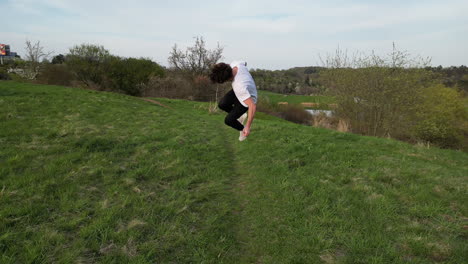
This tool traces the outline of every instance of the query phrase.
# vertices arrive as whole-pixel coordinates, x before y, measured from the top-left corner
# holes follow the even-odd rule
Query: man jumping
[[[228,113],[225,119],[225,124],[232,127],[240,132],[239,140],[243,142],[250,133],[250,130],[256,110],[257,96],[257,91],[255,83],[247,68],[247,62],[235,61],[229,65],[225,63],[219,63],[213,66],[210,76],[211,81],[215,83],[223,83],[227,81],[232,81],[232,89],[219,102],[218,107]],[[245,120],[247,109],[248,111],[248,116],[247,123],[244,128],[243,124]]]

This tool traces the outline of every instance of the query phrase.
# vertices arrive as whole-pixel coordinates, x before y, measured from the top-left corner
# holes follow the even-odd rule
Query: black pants
[[[248,108],[243,106],[237,98],[233,90],[230,90],[220,101],[218,105],[219,108],[227,112],[228,112],[228,114],[225,119],[225,124],[232,127],[237,130],[241,131],[245,128],[244,127],[237,119],[243,115],[248,109]]]

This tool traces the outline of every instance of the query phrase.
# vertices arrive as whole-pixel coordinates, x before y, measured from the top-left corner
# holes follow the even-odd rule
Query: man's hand
[[[246,126],[245,126],[242,132],[243,132],[243,134],[246,138],[250,133],[250,127]]]
[[[249,97],[248,99],[244,100],[244,103],[248,105],[248,119],[246,124],[242,132],[244,133],[242,134],[246,137],[250,134],[250,130],[252,122],[254,118],[256,110],[256,106],[252,98]]]

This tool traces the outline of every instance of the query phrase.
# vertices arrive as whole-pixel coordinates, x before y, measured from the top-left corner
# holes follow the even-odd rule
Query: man
[[[219,63],[213,66],[210,76],[211,81],[215,83],[223,83],[227,81],[232,81],[232,89],[219,102],[218,107],[228,113],[225,119],[225,124],[232,127],[240,132],[239,140],[243,142],[250,133],[251,125],[253,121],[256,110],[257,96],[257,91],[255,83],[247,68],[247,62],[235,61],[229,65],[225,63]],[[243,124],[245,120],[247,110],[248,112],[248,118],[245,127]]]

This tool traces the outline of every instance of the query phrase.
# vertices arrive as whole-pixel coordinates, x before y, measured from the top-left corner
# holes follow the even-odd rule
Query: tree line
[[[311,66],[309,67],[296,67],[285,70],[276,70],[254,69],[251,72],[257,84],[260,89],[278,93],[303,95],[320,94],[327,94],[327,87],[320,76],[327,68],[323,66]],[[425,67],[425,70],[437,73],[432,77],[439,79],[445,86],[458,89],[468,95],[468,67],[463,65],[461,66],[456,66],[444,67],[440,66],[434,67],[429,66]]]
[[[206,47],[206,43],[203,37],[196,37],[194,45],[182,51],[175,44],[168,58],[170,67],[166,68],[148,58],[130,58],[113,55],[104,46],[92,44],[82,44],[73,46],[66,54],[59,54],[50,58],[51,52],[46,52],[39,42],[33,43],[27,40],[26,45],[27,55],[25,59],[10,60],[0,67],[0,79],[7,79],[26,80],[39,83],[79,87],[97,90],[119,92],[134,96],[155,96],[206,101],[216,100],[219,94],[228,88],[226,85],[213,85],[208,79],[207,74],[211,66],[222,58],[223,48],[218,45],[215,49],[211,50]]]

